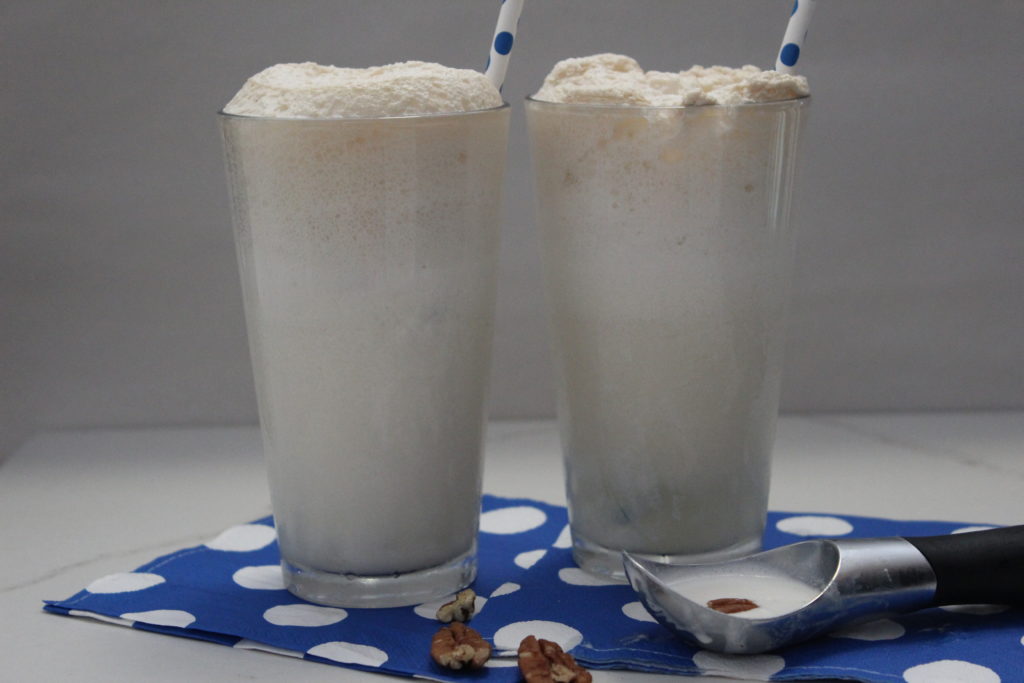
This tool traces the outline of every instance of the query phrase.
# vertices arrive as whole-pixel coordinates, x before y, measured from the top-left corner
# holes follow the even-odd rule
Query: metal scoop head
[[[888,613],[911,611],[930,605],[936,590],[936,576],[925,556],[911,543],[901,538],[816,540],[802,542],[723,563],[675,566],[657,563],[623,552],[625,569],[629,582],[653,617],[682,638],[700,648],[729,653],[759,653],[804,640],[841,626],[869,620]],[[729,613],[718,610],[743,610]]]

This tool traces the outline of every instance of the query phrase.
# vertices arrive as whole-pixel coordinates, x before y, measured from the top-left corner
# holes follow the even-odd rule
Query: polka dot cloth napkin
[[[691,649],[654,622],[627,586],[604,582],[577,569],[571,559],[566,509],[533,501],[484,496],[481,524],[477,611],[471,625],[495,645],[496,655],[512,654],[527,633],[557,641],[588,667],[694,675],[716,674],[756,680],[821,678],[922,683],[942,680],[984,683],[1024,681],[1024,610],[982,606],[930,610],[866,625],[765,655],[731,656]],[[336,665],[444,681],[479,680],[502,683],[518,680],[514,656],[494,657],[484,672],[468,674],[438,669],[428,657],[430,638],[439,626],[433,615],[440,603],[381,610],[327,608],[304,603],[283,590],[272,519],[268,518],[230,528],[208,543],[161,557],[133,571],[101,577],[67,600],[47,602],[45,609],[58,614],[95,618],[139,629],[211,641],[236,648],[261,650]],[[906,522],[860,517],[770,513],[764,545],[773,547],[815,536],[876,536],[945,534],[964,528],[960,523]]]

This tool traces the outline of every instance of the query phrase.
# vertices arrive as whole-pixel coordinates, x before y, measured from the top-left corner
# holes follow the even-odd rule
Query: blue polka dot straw
[[[491,42],[489,59],[484,73],[500,91],[504,82],[520,16],[523,8],[524,0],[503,0],[493,38]]]
[[[794,0],[791,16],[777,57],[776,70],[782,73],[793,73],[801,55],[801,50],[807,35],[809,23],[815,7],[816,0]]]

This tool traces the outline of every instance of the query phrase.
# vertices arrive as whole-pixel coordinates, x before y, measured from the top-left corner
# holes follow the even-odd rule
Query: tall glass
[[[298,596],[323,604],[362,607],[415,604],[459,590],[474,579],[481,484],[481,447],[493,325],[501,198],[509,113],[505,107],[475,112],[388,118],[296,119],[220,116],[231,192],[236,242],[269,480],[286,587]]]
[[[575,561],[585,570],[621,578],[620,551],[627,550],[658,561],[706,561],[744,554],[759,549],[765,522],[772,449],[780,383],[784,324],[794,242],[788,214],[797,143],[808,99],[736,106],[648,107],[527,102],[558,395],[558,406]]]

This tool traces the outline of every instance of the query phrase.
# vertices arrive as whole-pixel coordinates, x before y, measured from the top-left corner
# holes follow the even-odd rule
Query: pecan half
[[[430,652],[431,658],[440,666],[454,670],[460,670],[464,668],[475,669],[482,668],[491,655],[491,645],[481,637],[480,633],[456,621],[450,627],[443,627],[433,636]]]
[[[476,593],[471,589],[466,589],[456,594],[454,600],[443,605],[436,611],[436,618],[440,621],[445,623],[469,621],[475,611],[475,605]]]
[[[730,614],[747,611],[758,608],[758,604],[750,600],[741,598],[720,598],[707,601],[707,606],[712,609],[723,613]]]
[[[557,643],[530,635],[522,640],[518,650],[518,666],[524,680],[528,683],[591,683],[592,675],[576,663],[572,655],[564,652]]]

